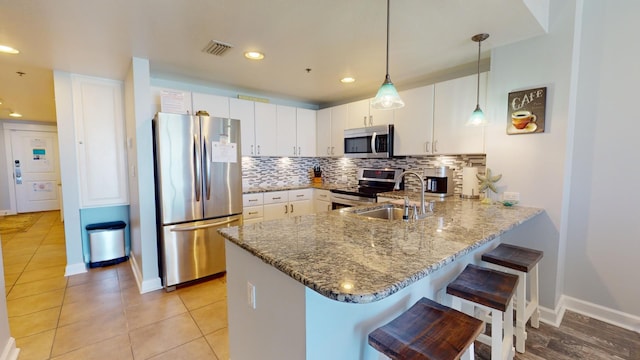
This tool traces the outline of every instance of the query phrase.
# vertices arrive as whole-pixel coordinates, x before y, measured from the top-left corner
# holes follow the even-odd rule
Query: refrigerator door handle
[[[200,201],[201,193],[201,166],[199,144],[198,140],[197,135],[194,135],[193,152],[194,152],[193,157],[193,162],[195,173],[194,181],[195,189],[196,201]]]
[[[173,228],[169,230],[173,232],[191,231],[219,226],[239,221],[239,219],[235,218],[237,219],[232,219],[219,222],[211,223],[203,225],[193,226],[178,228]]]
[[[211,156],[209,151],[207,151],[207,147],[208,143],[206,137],[203,137],[204,141],[203,152],[204,150],[204,159],[205,163],[204,167],[205,175],[204,179],[205,183],[206,193],[206,200],[210,200],[211,188],[211,161],[210,156]]]

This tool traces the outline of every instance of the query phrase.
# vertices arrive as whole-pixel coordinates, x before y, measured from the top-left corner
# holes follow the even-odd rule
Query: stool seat
[[[482,255],[481,259],[484,261],[523,272],[530,272],[536,264],[542,259],[543,255],[542,251],[502,243],[493,250]]]
[[[461,274],[452,282],[447,287],[447,293],[500,311],[505,312],[509,303],[513,296],[519,280],[518,276],[478,266],[472,264],[468,264]]]
[[[374,330],[368,337],[369,344],[375,349],[392,359],[411,359],[450,360],[459,359],[471,345],[483,329],[483,322],[475,318],[426,298],[422,298],[409,309],[387,324]]]

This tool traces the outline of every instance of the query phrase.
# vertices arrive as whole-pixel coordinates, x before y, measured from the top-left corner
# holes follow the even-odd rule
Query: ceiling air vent
[[[234,47],[230,44],[225,43],[215,40],[211,40],[202,50],[203,52],[214,55],[221,56],[228,50]]]

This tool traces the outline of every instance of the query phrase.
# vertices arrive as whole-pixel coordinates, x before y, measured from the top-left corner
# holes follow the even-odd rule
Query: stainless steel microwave
[[[393,148],[394,126],[390,124],[386,125],[373,126],[361,128],[349,129],[344,129],[344,151],[345,157],[352,158],[386,158],[393,157]]]

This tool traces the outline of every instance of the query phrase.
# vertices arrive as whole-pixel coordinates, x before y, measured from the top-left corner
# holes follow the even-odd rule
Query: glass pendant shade
[[[475,109],[467,121],[466,125],[471,126],[482,126],[487,124],[487,121],[485,116],[478,104]]]
[[[372,100],[371,104],[372,108],[377,109],[387,110],[400,108],[404,106],[404,103],[401,99],[396,89],[390,79],[389,75],[387,73],[385,80],[378,91],[375,98]]]

